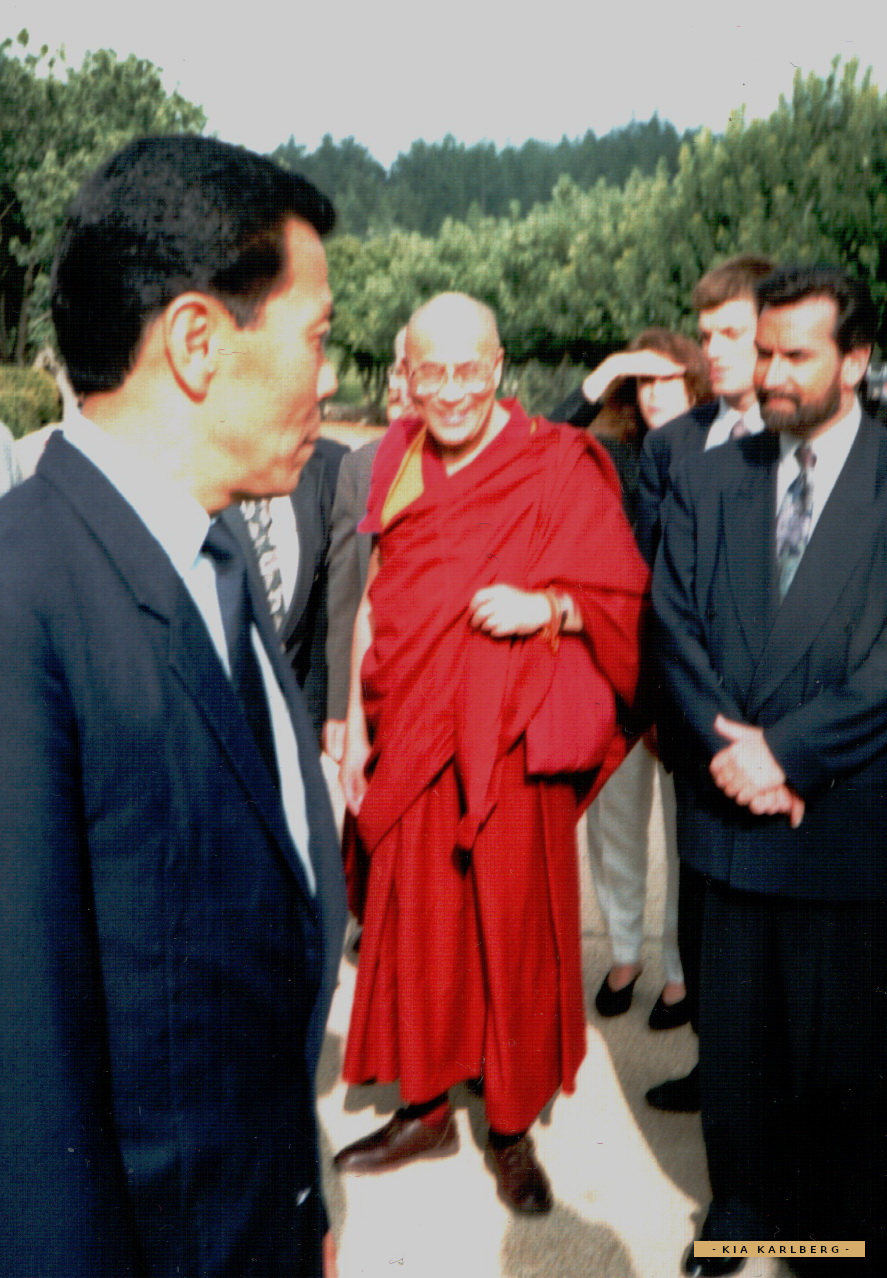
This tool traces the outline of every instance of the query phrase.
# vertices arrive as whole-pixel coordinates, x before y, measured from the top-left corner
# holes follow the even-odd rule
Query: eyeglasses
[[[488,389],[496,366],[496,361],[470,361],[458,364],[423,363],[409,372],[409,385],[411,393],[418,398],[434,396],[451,379],[461,393],[466,395],[479,394]]]

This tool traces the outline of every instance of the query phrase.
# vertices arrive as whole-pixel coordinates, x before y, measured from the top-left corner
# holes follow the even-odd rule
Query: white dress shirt
[[[787,431],[780,434],[780,457],[776,479],[776,512],[779,510],[787,489],[799,473],[799,463],[795,453],[800,443],[808,442],[816,459],[811,478],[812,506],[810,528],[812,532],[842,470],[859,429],[861,421],[861,407],[855,400],[849,413],[815,438],[807,441]]]
[[[117,439],[80,414],[72,414],[63,420],[65,438],[95,465],[130,506],[166,554],[188,590],[202,618],[225,673],[230,677],[229,663],[213,564],[201,550],[210,525],[210,517],[188,490],[130,444]],[[309,828],[297,742],[285,699],[258,631],[252,626],[252,640],[268,701],[281,786],[281,797],[287,824],[312,892],[317,888],[308,852]]]
[[[740,413],[737,409],[732,407],[721,397],[719,401],[718,412],[709,429],[706,439],[705,450],[721,445],[730,439],[733,427],[742,419],[746,434],[751,435],[756,434],[763,430],[764,424],[760,414],[760,409],[757,399],[745,413]]]

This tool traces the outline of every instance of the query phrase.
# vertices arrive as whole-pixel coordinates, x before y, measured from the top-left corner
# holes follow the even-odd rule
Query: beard
[[[773,394],[773,398],[789,401],[794,404],[794,409],[790,411],[776,409],[768,404],[771,392],[761,391],[759,397],[761,417],[768,429],[806,436],[835,417],[840,407],[841,399],[841,382],[836,378],[821,398],[804,403],[799,396],[787,393]]]

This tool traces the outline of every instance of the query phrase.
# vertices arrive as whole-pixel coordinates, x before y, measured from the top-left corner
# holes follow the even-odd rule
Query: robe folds
[[[624,753],[625,743],[616,723],[616,700],[630,704],[635,690],[648,576],[624,517],[615,470],[600,445],[571,429],[527,417],[516,401],[505,401],[509,423],[477,457],[449,477],[418,419],[396,421],[382,440],[374,467],[364,531],[376,533],[382,563],[370,589],[373,639],[362,666],[362,690],[372,749],[357,830],[368,860],[363,938],[344,1071],[349,1082],[397,1081],[408,1104],[427,1100],[463,1079],[484,1074],[488,1121],[501,1132],[527,1128],[559,1086],[570,1092],[585,1049],[575,824],[580,811]],[[538,633],[498,640],[469,626],[469,605],[477,589],[499,582],[530,591],[558,586],[573,596],[585,629],[553,645]]]

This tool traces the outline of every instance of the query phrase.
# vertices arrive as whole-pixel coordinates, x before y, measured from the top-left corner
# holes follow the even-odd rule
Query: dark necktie
[[[809,540],[813,505],[813,491],[812,476],[816,458],[809,444],[800,444],[795,451],[799,467],[799,472],[787,489],[777,514],[776,531],[776,552],[778,572],[778,586],[780,600],[784,599],[796,572]]]
[[[265,499],[241,501],[240,507],[255,550],[271,613],[276,630],[280,631],[285,617],[287,604],[281,576],[278,552],[272,534],[272,525],[269,501]]]
[[[246,560],[234,536],[221,521],[213,520],[202,548],[212,561],[215,569],[217,591],[228,653],[232,685],[240,700],[253,735],[275,785],[279,787],[279,778],[271,719],[260,669],[252,644],[252,609],[248,590]]]

